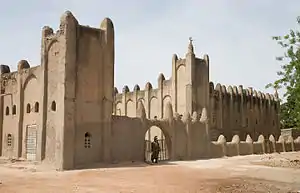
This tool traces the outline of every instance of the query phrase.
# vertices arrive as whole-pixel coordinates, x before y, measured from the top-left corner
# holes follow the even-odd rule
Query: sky
[[[227,85],[243,85],[260,91],[274,93],[272,89],[265,90],[265,85],[274,81],[277,77],[276,73],[280,68],[280,63],[275,60],[275,56],[280,56],[285,52],[271,37],[288,33],[290,29],[297,29],[296,19],[299,14],[300,0],[294,0],[283,1],[279,0],[187,0],[183,1],[165,0],[153,0],[149,1],[131,0],[123,1],[109,0],[50,0],[46,1],[34,0],[19,1],[15,0],[6,1],[2,0],[0,10],[0,63],[8,65],[15,71],[19,60],[26,59],[33,66],[40,65],[41,30],[43,26],[49,26],[58,30],[60,16],[67,10],[71,11],[81,25],[88,25],[94,27],[99,27],[102,20],[106,17],[111,18],[114,24],[116,53],[115,58],[115,85],[120,92],[125,84],[132,90],[135,84],[139,84],[142,89],[149,80],[156,88],[159,73],[163,73],[168,80],[171,74],[172,55],[175,53],[183,59],[187,51],[189,36],[194,39],[194,48],[196,56],[202,58],[204,54],[208,54],[210,58],[210,81]]]

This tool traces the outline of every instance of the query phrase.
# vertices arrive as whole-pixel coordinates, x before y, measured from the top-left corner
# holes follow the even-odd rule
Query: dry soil
[[[17,161],[17,162],[1,159],[0,162],[0,193],[71,193],[75,192],[82,193],[118,193],[145,192],[158,193],[162,192],[179,193],[194,193],[198,192],[205,193],[234,193],[238,192],[261,193],[280,193],[297,192],[300,188],[300,152],[294,152],[292,153],[287,153],[264,155],[256,155],[242,156],[205,160],[172,162],[155,165],[148,165],[144,163],[128,163],[106,166],[108,168],[101,168],[61,172],[50,170],[45,165],[41,165]]]

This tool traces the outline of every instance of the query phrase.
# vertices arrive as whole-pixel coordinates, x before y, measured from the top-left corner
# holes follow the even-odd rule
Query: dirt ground
[[[107,168],[81,170],[60,172],[48,170],[44,165],[35,165],[31,163],[21,162],[13,162],[0,159],[0,193],[71,193],[75,192],[82,193],[134,193],[132,192],[171,193],[232,193],[245,192],[254,193],[281,193],[296,192],[300,190],[300,152],[294,152],[292,153],[287,153],[263,155],[254,155],[205,160],[172,162],[155,165],[149,165],[142,163],[125,163],[111,166]]]

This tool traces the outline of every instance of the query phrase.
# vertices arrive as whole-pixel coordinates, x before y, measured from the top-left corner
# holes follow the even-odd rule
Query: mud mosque
[[[183,160],[213,157],[235,154],[239,155],[274,151],[278,148],[282,151],[287,151],[288,147],[281,144],[289,144],[280,137],[279,120],[279,101],[277,95],[266,94],[241,86],[226,87],[220,84],[213,85],[209,78],[209,58],[207,54],[200,58],[196,57],[191,40],[184,59],[174,54],[172,58],[172,76],[167,80],[162,73],[158,77],[158,88],[153,88],[149,81],[142,90],[137,84],[132,91],[126,85],[120,94],[114,86],[114,50],[115,34],[112,20],[105,18],[98,29],[80,25],[71,12],[67,11],[61,16],[59,28],[55,33],[51,27],[42,28],[41,65],[32,68],[26,60],[19,61],[17,72],[10,72],[9,66],[1,64],[0,137],[0,156],[10,158],[17,158],[50,164],[57,169],[62,170],[72,169],[95,163],[116,163],[124,161],[145,161],[149,152],[149,142],[154,135],[159,135],[163,146],[161,159],[176,160]],[[289,140],[293,145],[293,150],[298,147],[298,140]],[[155,130],[150,131],[154,127],[159,128],[160,134]],[[265,141],[271,141],[267,146]]]

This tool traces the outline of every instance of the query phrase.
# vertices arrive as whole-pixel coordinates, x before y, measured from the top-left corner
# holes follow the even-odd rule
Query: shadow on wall
[[[283,152],[300,151],[300,136],[294,140],[291,135],[286,141],[283,136],[280,136],[277,141],[275,139],[273,135],[269,135],[269,139],[265,139],[263,135],[260,135],[257,140],[258,141],[253,141],[251,137],[247,135],[246,141],[240,141],[238,134],[233,137],[231,142],[226,142],[225,136],[220,135],[217,141],[211,142],[211,154],[213,158],[216,158],[226,156],[230,157],[231,156],[245,155],[258,154],[273,153],[278,152]]]

